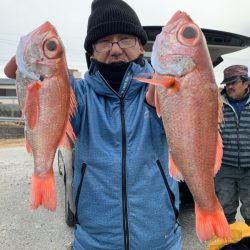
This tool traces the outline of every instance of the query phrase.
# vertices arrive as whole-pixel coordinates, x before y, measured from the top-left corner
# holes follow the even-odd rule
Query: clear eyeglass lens
[[[100,52],[106,52],[112,49],[113,44],[118,44],[118,45],[121,49],[125,49],[130,48],[135,46],[136,42],[136,38],[126,38],[117,42],[101,41],[95,44],[94,47],[95,51]]]

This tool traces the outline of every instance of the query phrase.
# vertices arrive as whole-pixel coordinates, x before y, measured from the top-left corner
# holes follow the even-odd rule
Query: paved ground
[[[32,212],[29,208],[29,195],[33,161],[32,157],[27,154],[24,147],[13,147],[4,148],[0,148],[0,250],[61,250],[66,249],[66,245],[72,240],[72,229],[65,224],[64,217],[64,193],[63,182],[57,171],[56,172],[57,202],[58,206],[55,213],[49,212],[42,208]]]
[[[23,140],[19,140],[14,143],[0,141],[0,250],[63,250],[72,239],[73,230],[66,225],[64,217],[64,190],[62,177],[59,175],[57,166],[54,168],[56,177],[57,197],[57,209],[54,214],[42,208],[34,211],[29,210],[29,198],[30,184],[33,165],[33,158],[27,154],[23,145]],[[186,211],[181,214],[180,219],[183,230],[183,250],[206,250],[206,244],[200,244],[196,237],[194,224],[195,220],[193,211]]]

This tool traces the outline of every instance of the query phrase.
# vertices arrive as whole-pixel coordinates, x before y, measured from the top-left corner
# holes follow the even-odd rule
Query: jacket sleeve
[[[73,128],[74,132],[76,136],[77,137],[79,133],[81,125],[83,118],[83,113],[84,115],[86,104],[85,106],[86,101],[85,90],[85,84],[84,80],[75,80],[72,74],[70,74],[70,80],[71,86],[75,95],[77,106],[76,110],[74,114],[71,118],[71,124]]]

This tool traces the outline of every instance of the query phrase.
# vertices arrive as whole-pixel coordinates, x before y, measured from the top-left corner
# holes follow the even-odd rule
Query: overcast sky
[[[66,55],[69,68],[76,68],[82,72],[86,72],[86,65],[83,45],[86,32],[86,28],[92,0],[0,0],[0,77],[5,77],[3,70],[4,66],[11,56],[15,54],[17,46],[20,36],[27,34],[46,21],[50,21],[57,29],[66,49]],[[250,37],[250,0],[126,0],[126,2],[134,8],[140,18],[142,25],[165,25],[166,23],[177,10],[186,11],[201,28],[213,29],[236,33]],[[232,64],[246,64],[250,69],[250,48],[223,56],[224,62],[214,69],[217,82],[221,82],[223,78],[223,69]]]

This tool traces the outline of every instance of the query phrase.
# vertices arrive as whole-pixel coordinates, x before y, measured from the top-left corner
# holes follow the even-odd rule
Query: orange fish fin
[[[42,205],[46,208],[51,211],[55,211],[56,209],[56,201],[55,182],[53,168],[51,168],[47,173],[42,176],[37,175],[39,174],[33,173],[32,178],[32,183],[30,197],[30,208],[32,209],[36,209],[41,205]]]
[[[22,112],[27,118],[27,122],[29,127],[32,129],[34,128],[38,119],[39,115],[39,89],[41,88],[41,84],[39,82],[35,82],[31,84],[30,84],[27,89],[27,95],[25,101],[24,107]]]
[[[169,152],[169,172],[170,176],[178,181],[183,181],[184,179],[182,174],[178,167],[173,160],[171,155]]]
[[[32,153],[32,149],[26,138],[25,137],[25,141],[26,149],[27,153],[31,154]]]
[[[159,98],[156,90],[155,92],[155,100],[156,112],[158,117],[161,117],[161,113],[160,106]]]
[[[69,112],[70,116],[73,116],[75,113],[77,106],[76,98],[73,90],[71,86],[70,88],[70,105]]]
[[[143,82],[151,84],[158,86],[161,86],[167,88],[171,87],[175,82],[175,79],[173,77],[169,77],[163,76],[165,77],[159,77],[151,79],[135,77],[133,79]]]
[[[222,98],[220,93],[218,91],[218,122],[219,124],[223,123],[224,119],[223,108],[223,103]]]
[[[63,146],[67,148],[67,149],[71,149],[73,144],[75,143],[76,138],[72,127],[70,121],[70,117],[72,117],[75,113],[76,107],[77,109],[77,104],[75,96],[72,88],[70,88],[70,101],[69,112],[67,120],[67,124],[66,122],[65,127],[63,134],[62,132],[62,137],[60,141],[58,146]]]
[[[214,235],[215,235],[220,238],[227,240],[231,239],[232,236],[230,228],[228,223],[225,217],[223,210],[220,205],[215,207],[213,211],[212,212],[208,212],[204,211],[195,203],[196,225],[196,231],[198,238],[201,242],[212,239]]]
[[[219,132],[218,133],[217,145],[216,152],[215,162],[214,169],[214,175],[216,175],[221,166],[223,153],[223,145],[221,136]]]
[[[180,89],[180,83],[178,81],[174,81],[172,85],[167,88],[167,95],[169,96],[173,95],[179,91]]]
[[[68,121],[66,125],[66,131],[67,132],[63,133],[63,136],[59,143],[59,146],[62,146],[68,149],[71,149],[73,144],[75,143],[76,138],[72,127],[70,122]]]

